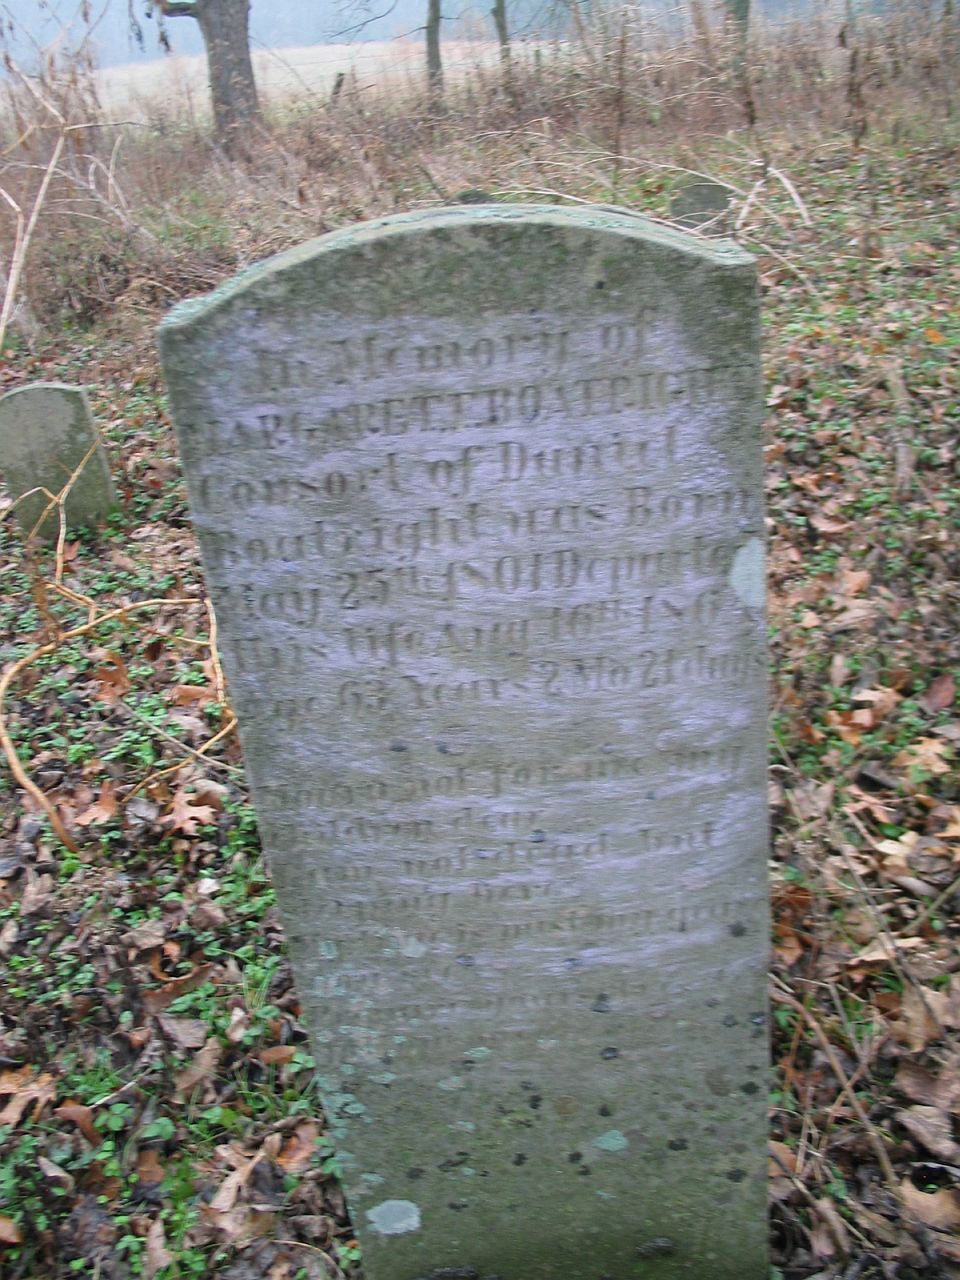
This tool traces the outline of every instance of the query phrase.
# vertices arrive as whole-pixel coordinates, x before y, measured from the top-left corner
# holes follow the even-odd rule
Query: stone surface
[[[60,493],[76,469],[87,458],[68,495],[65,506],[68,531],[98,525],[115,506],[116,498],[105,453],[100,445],[84,389],[57,383],[35,383],[0,395],[0,470],[13,500],[35,488],[44,488],[54,495]],[[22,527],[28,534],[42,517],[50,501],[42,492],[25,497],[15,508]],[[60,526],[59,514],[55,509],[44,521],[38,532],[45,538],[57,538]],[[94,443],[97,448],[87,457]]]
[[[709,230],[715,234],[729,231],[728,216],[732,193],[729,188],[704,178],[691,177],[682,181],[673,191],[670,203],[670,220],[684,228]]]
[[[765,1280],[766,953],[765,652],[757,302],[753,261],[734,245],[702,241],[637,219],[585,210],[499,206],[405,215],[321,238],[250,271],[213,295],[174,310],[161,331],[163,362],[253,790],[369,1280],[462,1276],[526,1280],[627,1280],[638,1276]]]

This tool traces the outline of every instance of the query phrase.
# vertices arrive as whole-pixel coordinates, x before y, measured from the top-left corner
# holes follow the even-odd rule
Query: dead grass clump
[[[185,294],[197,293],[267,254],[358,219],[451,200],[466,188],[514,198],[586,198],[645,207],[671,184],[668,176],[638,184],[629,157],[652,156],[697,169],[683,153],[708,138],[727,134],[763,168],[771,136],[793,126],[844,131],[859,146],[874,119],[936,118],[952,110],[952,44],[944,42],[938,17],[897,16],[849,21],[829,13],[777,27],[757,21],[745,47],[737,31],[712,20],[703,5],[653,21],[635,7],[577,18],[566,42],[516,42],[508,75],[481,55],[450,86],[441,106],[430,103],[419,80],[395,75],[378,87],[348,74],[334,98],[310,94],[278,111],[244,163],[233,163],[217,151],[190,111],[177,118],[166,105],[149,124],[109,119],[98,104],[89,56],[48,62],[31,78],[11,69],[0,110],[0,263],[14,264],[16,312],[11,318],[25,340],[34,340],[38,325],[151,315]],[[22,243],[39,196],[44,208]]]

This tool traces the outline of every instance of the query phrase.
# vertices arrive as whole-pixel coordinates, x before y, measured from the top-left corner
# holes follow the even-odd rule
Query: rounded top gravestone
[[[60,529],[60,514],[52,502],[74,477],[64,504],[67,529],[100,524],[116,505],[116,497],[105,453],[100,443],[84,389],[60,383],[32,383],[0,395],[0,470],[12,498],[18,500],[17,513],[22,528],[29,534],[37,527],[41,538],[56,538]]]
[[[608,212],[494,205],[399,216],[324,237],[251,270],[207,298],[176,308],[161,330],[161,346],[190,496],[258,814],[369,1280],[464,1276],[525,1280],[630,1280],[635,1277],[765,1280],[765,680],[758,320],[754,263],[742,250]]]

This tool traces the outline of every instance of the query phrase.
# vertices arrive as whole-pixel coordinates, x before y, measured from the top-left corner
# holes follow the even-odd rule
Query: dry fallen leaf
[[[307,1122],[297,1126],[294,1132],[284,1144],[276,1158],[276,1163],[288,1173],[300,1173],[310,1165],[316,1150],[318,1130],[316,1125]]]
[[[137,951],[149,950],[161,946],[165,940],[166,932],[163,921],[158,919],[150,919],[123,934],[121,940],[125,945]]]
[[[937,677],[933,680],[920,700],[927,711],[932,714],[952,706],[956,693],[956,685],[953,675],[946,673]]]
[[[55,884],[52,876],[47,874],[37,875],[32,869],[28,869],[25,877],[26,883],[21,895],[19,908],[21,917],[33,914],[47,905],[53,895]]]
[[[215,693],[209,686],[191,685],[181,685],[174,686],[170,691],[170,700],[173,705],[182,706],[208,702],[217,700]]]
[[[215,811],[211,805],[200,805],[195,803],[196,797],[193,793],[189,794],[182,790],[175,793],[172,800],[170,812],[165,819],[171,831],[179,831],[186,835],[195,835],[200,825],[210,825],[216,821]]]
[[[56,1108],[53,1114],[60,1119],[75,1124],[86,1139],[94,1146],[99,1146],[103,1140],[102,1136],[95,1127],[92,1109],[84,1105],[77,1103],[68,1101]]]
[[[810,524],[820,533],[827,535],[837,534],[848,530],[852,527],[850,522],[840,519],[836,519],[816,512],[808,517]]]
[[[227,1039],[233,1044],[239,1044],[248,1032],[250,1023],[250,1015],[247,1010],[241,1007],[235,1006],[231,1011],[230,1021],[226,1031]]]
[[[936,777],[952,772],[952,753],[949,743],[938,738],[927,737],[918,739],[894,758],[893,763],[897,767],[911,769],[918,768]]]
[[[75,1180],[71,1174],[44,1156],[40,1154],[37,1158],[37,1166],[46,1178],[64,1190],[68,1194],[73,1192],[75,1185]]]
[[[114,784],[107,780],[104,784],[97,800],[75,817],[74,821],[76,825],[83,827],[107,822],[114,817],[117,811],[117,801]]]
[[[804,955],[804,948],[799,933],[786,924],[780,924],[777,928],[774,949],[776,955],[786,968],[792,967]]]
[[[153,1280],[159,1271],[173,1263],[177,1259],[166,1249],[163,1220],[159,1217],[154,1219],[147,1231],[146,1240],[146,1254],[142,1273],[146,1280]]]
[[[952,1231],[960,1226],[960,1194],[954,1188],[940,1188],[931,1192],[924,1191],[916,1187],[910,1177],[906,1177],[901,1184],[901,1189],[905,1202],[910,1210],[927,1226],[937,1230]]]
[[[200,1049],[206,1042],[209,1030],[208,1024],[200,1019],[182,1018],[161,1014],[156,1019],[164,1035],[178,1048],[184,1050]]]
[[[956,1164],[960,1155],[960,1146],[953,1139],[951,1117],[934,1106],[920,1105],[896,1112],[895,1117],[904,1128],[931,1154],[944,1160]]]
[[[210,1037],[184,1070],[175,1075],[174,1080],[178,1092],[182,1095],[188,1094],[200,1083],[211,1075],[217,1068],[222,1052],[220,1041],[215,1037]]]
[[[0,1214],[0,1245],[5,1245],[10,1246],[22,1243],[23,1237],[20,1227],[10,1218]]]
[[[240,1191],[256,1166],[263,1158],[265,1152],[261,1151],[227,1176],[210,1202],[210,1208],[218,1213],[228,1213],[233,1209]]]
[[[861,570],[843,569],[840,574],[843,590],[849,596],[859,595],[870,583],[872,574],[867,570]]]
[[[816,1257],[821,1261],[828,1261],[838,1255],[845,1256],[850,1253],[850,1242],[846,1226],[833,1201],[827,1198],[820,1198],[813,1202],[813,1206],[817,1220],[810,1233],[811,1246]]]
[[[960,1113],[960,1071],[956,1062],[945,1064],[939,1076],[934,1076],[920,1065],[910,1062],[901,1062],[894,1081],[895,1088],[913,1101],[942,1110]]]
[[[260,1050],[256,1055],[264,1065],[287,1065],[292,1061],[297,1051],[297,1045],[277,1045]]]
[[[22,1083],[11,1095],[6,1105],[0,1113],[0,1125],[9,1125],[16,1127],[26,1110],[32,1107],[32,1119],[36,1121],[47,1104],[56,1097],[56,1087],[53,1076],[47,1073],[40,1073],[35,1077]],[[10,1092],[4,1088],[0,1092],[5,1093]]]
[[[0,958],[6,958],[11,952],[18,939],[19,933],[19,927],[16,919],[9,919],[0,930]]]
[[[93,672],[94,676],[100,687],[100,700],[112,705],[116,703],[130,690],[131,685],[126,666],[119,654],[113,652],[109,652],[104,655],[104,665]]]
[[[137,1159],[137,1177],[140,1184],[147,1186],[155,1186],[162,1182],[166,1174],[166,1170],[160,1160],[158,1151],[153,1148],[144,1148],[139,1151]]]
[[[899,1019],[892,1024],[892,1031],[898,1042],[905,1045],[913,1052],[918,1052],[926,1047],[930,1042],[942,1038],[943,1030],[936,1016],[936,993],[930,990],[924,990],[922,995],[911,985],[907,985],[903,992]]]
[[[214,902],[200,901],[190,914],[190,922],[194,928],[203,931],[216,929],[222,927],[226,921],[226,912]]]
[[[145,991],[144,996],[144,1004],[148,1012],[157,1013],[168,1007],[175,999],[194,990],[209,979],[215,967],[211,962],[196,966],[192,972],[179,978],[173,979],[158,989]]]

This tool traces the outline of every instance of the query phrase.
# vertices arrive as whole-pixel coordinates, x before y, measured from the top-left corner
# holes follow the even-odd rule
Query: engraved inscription
[[[452,1274],[581,1280],[634,1275],[644,1239],[677,1242],[656,1264],[664,1279],[764,1280],[765,1153],[760,1013],[765,985],[765,630],[758,573],[764,531],[753,261],[737,250],[601,211],[502,207],[426,212],[333,234],[257,269],[169,322],[162,342],[188,491],[262,834],[369,1280]],[[589,1211],[569,1214],[589,1188]]]

